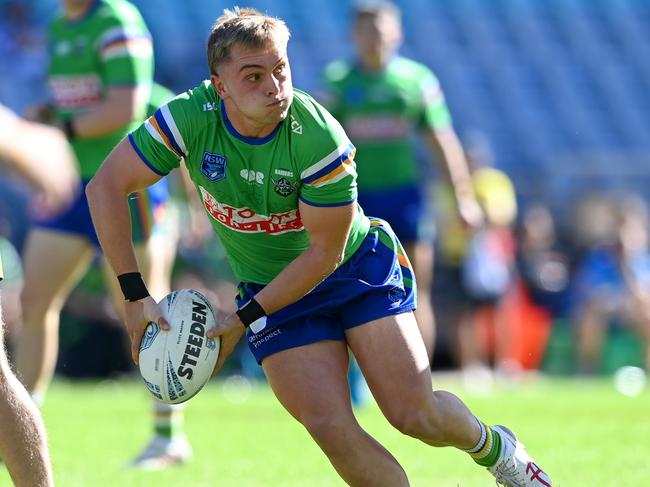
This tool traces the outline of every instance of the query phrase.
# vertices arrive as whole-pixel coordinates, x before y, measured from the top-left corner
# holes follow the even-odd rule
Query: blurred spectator
[[[610,239],[598,243],[587,251],[578,270],[577,279],[577,340],[578,370],[583,373],[592,373],[598,371],[604,341],[610,327],[621,327],[633,330],[642,338],[645,349],[645,366],[650,369],[650,253],[648,247],[648,210],[646,204],[639,198],[627,198],[616,206],[614,225]]]
[[[542,204],[537,203],[529,206],[524,212],[517,234],[517,252],[516,257],[518,274],[532,302],[547,311],[553,319],[569,319],[571,311],[571,265],[569,252],[559,239],[557,233],[553,216],[548,208]]]
[[[327,66],[325,73],[327,91],[322,98],[328,109],[343,126],[357,150],[355,158],[358,173],[359,201],[367,215],[382,218],[390,223],[412,261],[418,285],[417,321],[430,357],[433,353],[435,328],[430,292],[433,251],[431,239],[423,235],[423,219],[426,214],[425,198],[422,193],[422,180],[412,140],[414,135],[422,135],[429,147],[432,160],[439,164],[441,173],[449,186],[455,211],[463,222],[472,226],[480,225],[481,215],[472,191],[467,162],[453,127],[442,89],[433,73],[424,65],[396,54],[403,40],[400,9],[389,1],[360,2],[355,8],[353,22],[356,57],[353,61],[336,61]]]
[[[503,325],[499,304],[511,285],[515,246],[511,227],[516,215],[516,202],[514,186],[507,175],[493,166],[492,154],[489,142],[482,133],[473,132],[466,137],[465,145],[472,176],[473,188],[484,215],[484,225],[479,229],[469,228],[455,216],[451,204],[452,199],[445,187],[438,191],[439,228],[437,245],[438,255],[434,285],[436,299],[442,301],[451,339],[455,343],[456,357],[459,364],[467,373],[467,379],[475,379],[475,372],[482,371],[493,361],[505,356],[506,337],[502,331]]]

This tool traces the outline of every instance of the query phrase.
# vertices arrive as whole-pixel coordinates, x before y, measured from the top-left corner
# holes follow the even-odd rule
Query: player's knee
[[[404,434],[419,439],[426,439],[428,443],[435,443],[444,444],[444,426],[441,417],[437,414],[435,408],[425,406],[427,405],[405,404],[400,409],[387,416],[388,421],[399,431]]]
[[[350,430],[355,427],[355,423],[343,416],[333,414],[321,413],[312,413],[304,415],[301,419],[301,422],[313,438],[320,444],[341,441]]]

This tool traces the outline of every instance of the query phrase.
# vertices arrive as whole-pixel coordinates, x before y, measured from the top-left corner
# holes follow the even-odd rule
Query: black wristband
[[[62,129],[68,140],[71,140],[77,137],[77,136],[73,123],[73,118],[71,117],[67,117],[63,119],[63,125]]]
[[[267,315],[266,313],[259,303],[253,298],[252,299],[236,312],[236,313],[246,328],[259,319]]]
[[[117,276],[120,286],[126,300],[131,302],[138,301],[147,297],[150,295],[140,273],[138,272],[131,272],[129,273],[125,273]]]

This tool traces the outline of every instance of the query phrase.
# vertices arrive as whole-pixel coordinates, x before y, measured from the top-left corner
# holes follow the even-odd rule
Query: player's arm
[[[62,133],[54,128],[22,119],[0,104],[0,158],[21,174],[41,193],[46,210],[54,210],[70,201],[79,183],[79,179],[74,156]]]
[[[453,128],[452,121],[443,92],[438,81],[430,71],[424,70],[421,74],[421,79],[419,85],[421,96],[421,117],[419,123],[428,146],[441,175],[450,187],[457,205],[458,214],[464,222],[474,227],[479,226],[482,222],[482,213],[474,195],[470,168],[462,146]]]
[[[127,139],[123,139],[109,155],[88,185],[86,191],[93,221],[100,243],[111,266],[117,275],[129,272],[137,272],[138,268],[132,244],[131,221],[128,199],[129,195],[156,183],[161,177],[144,164]]]
[[[482,214],[474,194],[469,166],[462,146],[454,130],[450,127],[443,129],[437,129],[429,127],[425,129],[425,137],[433,155],[433,159],[438,163],[440,172],[452,190],[456,202],[459,215],[463,221],[473,227],[479,226],[482,222]]]
[[[268,315],[299,300],[334,271],[342,261],[348,236],[356,210],[356,201],[345,206],[327,207],[313,206],[300,201],[300,213],[304,226],[310,237],[310,246],[281,272],[260,292],[254,297]]]
[[[348,236],[356,209],[356,201],[345,206],[327,207],[320,207],[309,205],[301,201],[299,209],[304,226],[310,237],[310,246],[276,276],[266,287],[254,297],[266,314],[272,313],[299,300],[334,271],[342,261]],[[208,330],[208,337],[221,336],[221,348],[215,372],[219,370],[228,356],[234,349],[244,331],[244,326],[237,313],[233,313],[216,327]]]
[[[74,137],[83,138],[99,136],[113,132],[126,126],[133,120],[144,114],[143,109],[147,102],[149,94],[149,87],[140,86],[110,87],[104,99],[87,111],[70,119],[71,131]]]
[[[105,256],[117,276],[136,276],[139,271],[132,240],[130,209],[128,203],[129,195],[154,184],[161,179],[161,175],[156,173],[143,162],[132,146],[128,139],[123,139],[109,155],[87,186],[86,193],[94,226]],[[139,346],[147,321],[156,321],[166,330],[168,325],[160,319],[161,313],[152,297],[148,295],[141,278],[139,282],[130,281],[126,284],[133,287],[127,292],[121,279],[126,300],[126,326],[132,341],[132,358],[137,362]],[[136,293],[130,297],[126,295],[130,293]]]

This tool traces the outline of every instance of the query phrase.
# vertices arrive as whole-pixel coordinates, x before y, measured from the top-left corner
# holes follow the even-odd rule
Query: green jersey
[[[357,195],[354,147],[337,121],[308,95],[296,90],[287,118],[266,138],[250,138],[240,135],[229,122],[224,105],[209,82],[205,81],[202,85],[177,97],[159,110],[128,137],[133,147],[147,165],[158,174],[165,175],[178,166],[183,159],[216,232],[221,240],[234,273],[242,281],[266,284],[309,246],[309,237],[303,225],[299,211],[299,200],[314,206],[340,206],[355,202]],[[356,251],[368,232],[369,222],[358,205],[343,257],[347,259]]]
[[[97,0],[84,17],[75,21],[70,21],[61,16],[52,21],[48,35],[50,58],[48,81],[58,116],[63,118],[80,114],[101,102],[110,87],[145,86],[148,91],[153,80],[153,52],[150,34],[140,14],[133,5],[124,0]],[[90,179],[108,154],[118,142],[144,118],[146,107],[146,97],[135,116],[133,122],[111,133],[96,137],[78,138],[71,141],[80,166],[82,179]]]
[[[391,60],[383,71],[376,73],[366,72],[356,65],[339,61],[330,64],[325,71],[325,88],[324,101],[326,106],[343,127],[358,150],[356,158],[360,191],[379,191],[417,184],[419,176],[417,160],[413,150],[412,136],[417,129],[430,128],[437,130],[451,126],[451,118],[437,79],[427,67],[412,60],[396,57]]]
[[[146,117],[152,116],[158,108],[165,104],[175,97],[175,93],[166,87],[158,83],[154,82],[152,86],[151,93],[147,107],[146,113]]]

